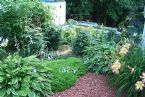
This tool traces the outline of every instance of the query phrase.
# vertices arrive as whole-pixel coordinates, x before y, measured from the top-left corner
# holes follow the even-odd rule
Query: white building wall
[[[54,7],[53,11],[54,15],[53,19],[54,17],[54,20],[53,20],[56,25],[61,25],[65,24],[66,20],[66,2],[64,1],[61,1],[57,2],[45,2]]]

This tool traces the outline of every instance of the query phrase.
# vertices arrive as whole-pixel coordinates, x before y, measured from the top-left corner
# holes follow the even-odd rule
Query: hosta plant
[[[29,57],[23,58],[15,54],[9,56],[1,62],[0,63],[0,97],[42,97],[50,95],[51,91],[50,80],[51,75],[50,74],[50,70],[47,66],[46,68],[43,63],[38,60],[35,56],[31,56]]]

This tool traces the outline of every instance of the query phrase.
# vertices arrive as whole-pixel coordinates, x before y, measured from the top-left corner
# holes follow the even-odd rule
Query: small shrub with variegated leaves
[[[43,64],[43,62],[42,62],[33,56],[28,57],[24,58],[21,57],[15,54],[9,56],[1,62],[0,63],[0,97],[43,97],[47,96],[51,94],[51,89],[50,80],[51,76],[50,69]]]

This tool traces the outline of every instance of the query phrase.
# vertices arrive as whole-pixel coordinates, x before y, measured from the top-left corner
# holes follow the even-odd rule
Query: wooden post
[[[143,53],[144,53],[145,47],[145,20],[144,22],[144,28],[143,32],[142,45]],[[145,18],[145,5],[144,7],[144,20]],[[144,55],[145,55],[145,54],[144,54]]]

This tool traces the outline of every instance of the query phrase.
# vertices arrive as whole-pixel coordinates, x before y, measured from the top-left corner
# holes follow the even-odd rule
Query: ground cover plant
[[[51,84],[53,93],[54,92],[59,92],[69,88],[73,85],[74,85],[78,77],[85,74],[87,71],[87,70],[86,66],[85,66],[80,58],[70,57],[66,58],[61,58],[49,61],[45,61],[46,66],[52,69],[52,82]]]

